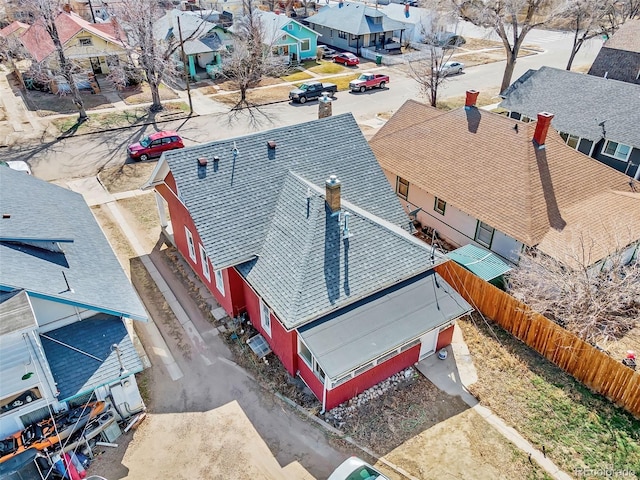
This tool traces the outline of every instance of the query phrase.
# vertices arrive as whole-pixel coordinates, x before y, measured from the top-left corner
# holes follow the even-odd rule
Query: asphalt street
[[[160,129],[176,129],[184,138],[187,146],[246,134],[256,131],[305,122],[317,118],[317,102],[311,102],[303,105],[284,102],[261,107],[262,114],[255,119],[243,112],[234,117],[225,113],[202,116],[122,130],[77,136],[40,144],[19,145],[3,151],[3,158],[25,160],[30,164],[35,175],[49,181],[64,178],[84,177],[96,174],[100,169],[121,165],[127,161],[126,146],[146,134]],[[424,100],[419,94],[417,83],[405,73],[391,66],[388,70],[391,80],[387,90],[374,90],[364,93],[339,92],[333,103],[333,114],[352,113],[360,124],[375,127],[381,123],[375,118],[378,113],[395,111],[408,99]],[[542,53],[519,59],[515,67],[514,80],[531,68],[536,69],[544,65],[565,68],[572,42],[571,35],[553,31],[533,31],[529,34],[525,43],[538,45],[546,50]],[[505,61],[467,68],[462,74],[453,77],[441,86],[441,98],[462,95],[468,89],[482,90],[499,86],[504,71]],[[574,65],[591,64],[602,44],[602,39],[593,39],[585,45],[576,58]],[[465,23],[461,28],[464,35],[490,39],[491,32]]]

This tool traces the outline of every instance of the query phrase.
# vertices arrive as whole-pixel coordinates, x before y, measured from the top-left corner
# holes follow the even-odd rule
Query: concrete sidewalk
[[[440,389],[453,396],[458,396],[508,440],[536,461],[549,475],[558,480],[572,480],[571,476],[557,467],[554,463],[533,446],[513,428],[509,426],[489,409],[481,405],[475,397],[468,391],[468,387],[478,380],[477,372],[467,346],[463,338],[460,328],[456,324],[451,345],[445,348],[448,357],[444,360],[439,359],[437,354],[433,354],[417,364],[417,368],[420,372]]]

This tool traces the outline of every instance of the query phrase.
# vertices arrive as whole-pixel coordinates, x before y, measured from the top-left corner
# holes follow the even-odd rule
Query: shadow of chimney
[[[546,149],[539,147],[535,140],[532,140],[533,147],[535,152],[537,165],[542,187],[550,226],[556,230],[563,230],[567,225],[562,217],[558,207],[550,172],[547,160]]]
[[[469,133],[477,133],[481,118],[481,114],[477,107],[473,106],[468,106],[470,107],[465,107],[465,112],[467,120],[468,128]]]
[[[332,212],[329,206],[325,202],[325,224],[324,259],[324,272],[325,282],[328,299],[332,304],[337,301],[340,296],[340,255],[341,231],[339,222],[337,216],[332,216]]]

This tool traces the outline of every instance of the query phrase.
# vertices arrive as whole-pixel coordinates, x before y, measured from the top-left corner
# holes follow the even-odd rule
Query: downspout
[[[328,378],[325,374],[325,379],[323,385],[323,392],[322,409],[319,413],[323,416],[326,412],[326,402],[327,388],[327,384]]]

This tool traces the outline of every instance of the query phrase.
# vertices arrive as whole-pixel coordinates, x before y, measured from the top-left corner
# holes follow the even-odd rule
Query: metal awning
[[[448,323],[471,311],[472,307],[449,285],[435,271],[431,270],[426,273],[369,297],[298,329],[298,333],[315,358],[317,362],[330,379],[335,379],[432,330]]]
[[[472,244],[468,244],[446,254],[449,258],[473,273],[477,276],[488,282],[497,278],[511,270],[511,267],[494,253]]]

